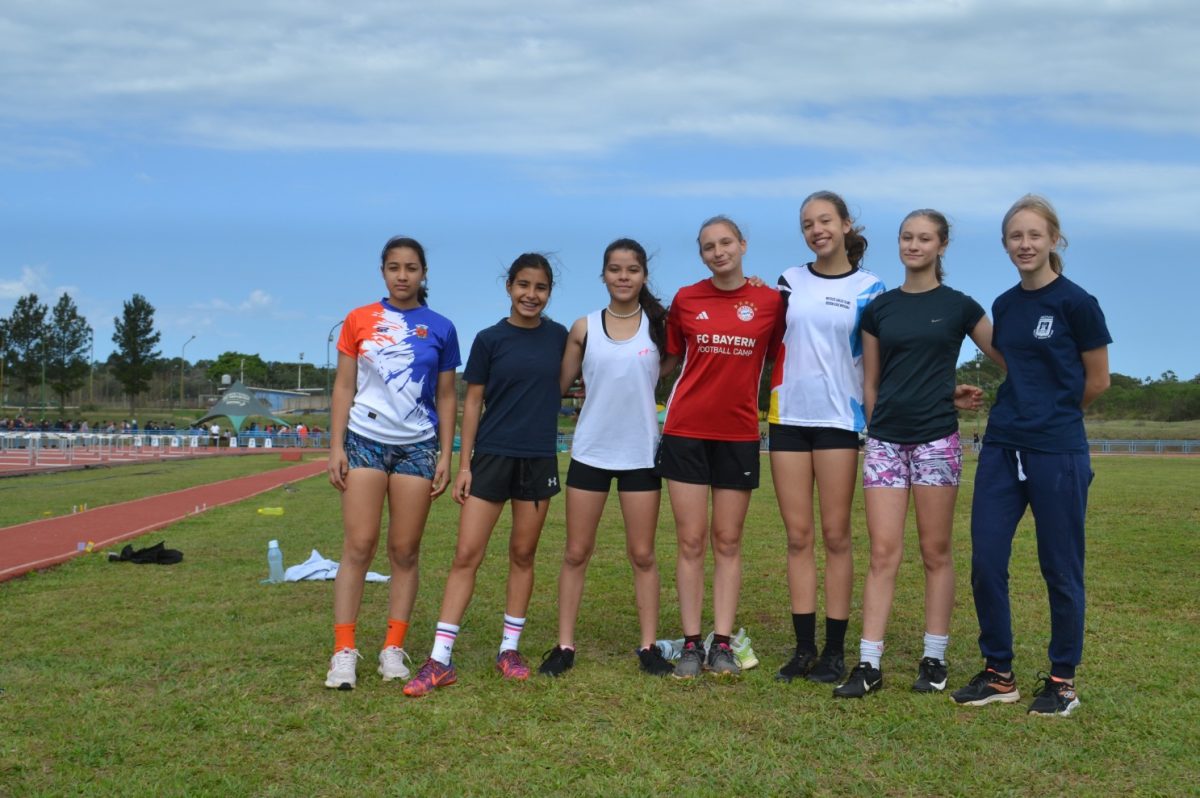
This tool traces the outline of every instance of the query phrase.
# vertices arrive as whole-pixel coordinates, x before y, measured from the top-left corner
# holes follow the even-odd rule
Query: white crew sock
[[[522,631],[525,624],[525,618],[515,618],[506,614],[504,616],[503,635],[499,650],[501,652],[509,650],[518,651],[519,642]]]
[[[860,661],[866,662],[876,669],[880,668],[884,645],[884,641],[869,641],[864,639],[860,639]]]
[[[431,653],[431,657],[444,665],[450,665],[453,648],[460,626],[439,621],[436,628],[434,645]]]
[[[931,657],[941,662],[945,662],[945,654],[948,647],[949,639],[949,635],[936,635],[926,632],[924,635],[924,652],[923,657]]]

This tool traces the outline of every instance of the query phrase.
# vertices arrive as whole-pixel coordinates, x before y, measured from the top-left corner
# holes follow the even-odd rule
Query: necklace
[[[612,317],[620,319],[627,319],[635,316],[642,311],[640,304],[633,311],[624,314],[618,313],[612,310],[610,305],[606,310]]]

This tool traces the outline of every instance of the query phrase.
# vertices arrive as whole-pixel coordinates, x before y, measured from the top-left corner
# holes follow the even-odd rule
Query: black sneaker
[[[714,643],[709,650],[704,669],[715,675],[721,676],[725,675],[732,676],[740,676],[741,669],[729,643]]]
[[[1038,674],[1041,684],[1034,690],[1034,698],[1028,710],[1028,714],[1043,715],[1069,716],[1080,704],[1073,685],[1068,683],[1056,680],[1045,674]]]
[[[982,706],[992,702],[1011,703],[1020,700],[1020,694],[1012,676],[1005,678],[992,669],[985,669],[974,676],[966,686],[953,692],[951,697],[958,704],[974,706]]]
[[[849,677],[845,683],[834,688],[833,693],[834,697],[853,698],[861,698],[871,691],[880,689],[882,685],[882,675],[881,670],[864,661],[857,664],[851,672]]]
[[[544,654],[538,670],[540,674],[557,677],[573,667],[575,655],[574,649],[564,649],[558,645]]]
[[[641,671],[647,674],[657,676],[665,676],[671,674],[674,670],[674,665],[664,658],[657,645],[652,645],[648,648],[638,650],[637,654]]]
[[[790,660],[779,669],[775,677],[777,681],[790,682],[795,678],[807,676],[817,658],[815,651],[804,649],[798,647]]]
[[[807,679],[814,682],[835,684],[841,681],[845,675],[844,655],[840,652],[835,653],[826,651],[822,653],[816,663],[806,675]]]
[[[918,675],[912,686],[913,691],[924,693],[939,692],[944,690],[947,684],[948,670],[946,663],[933,657],[925,657],[919,662]]]

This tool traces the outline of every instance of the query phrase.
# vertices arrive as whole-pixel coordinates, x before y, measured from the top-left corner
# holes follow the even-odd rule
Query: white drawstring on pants
[[[1021,458],[1021,453],[1019,451],[1015,452],[1018,477],[1018,481],[1026,481],[1027,477],[1023,469]]]

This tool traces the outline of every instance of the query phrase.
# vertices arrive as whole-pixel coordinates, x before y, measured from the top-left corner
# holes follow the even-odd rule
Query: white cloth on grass
[[[323,557],[318,550],[313,549],[310,556],[305,562],[289,567],[284,571],[284,582],[331,580],[335,578],[339,567],[338,562]],[[368,572],[365,578],[367,582],[388,582],[391,577],[374,572]]]

